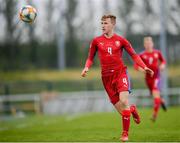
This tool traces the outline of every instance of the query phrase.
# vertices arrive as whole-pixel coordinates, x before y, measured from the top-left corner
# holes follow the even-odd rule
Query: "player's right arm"
[[[93,62],[97,49],[96,44],[96,40],[94,39],[91,43],[89,50],[89,52],[88,57],[86,61],[85,66],[81,73],[81,76],[84,77],[87,75],[87,71],[88,72],[90,67],[92,66]]]

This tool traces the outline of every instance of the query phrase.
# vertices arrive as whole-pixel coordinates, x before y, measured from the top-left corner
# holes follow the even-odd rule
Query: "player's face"
[[[103,34],[108,34],[112,32],[114,28],[114,24],[112,22],[110,18],[107,18],[101,21],[102,30]]]
[[[145,50],[149,51],[153,51],[152,50],[154,46],[153,41],[151,40],[146,40],[148,41],[144,41],[144,44]]]

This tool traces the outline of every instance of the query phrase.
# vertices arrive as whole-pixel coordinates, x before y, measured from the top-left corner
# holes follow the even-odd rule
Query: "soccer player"
[[[160,106],[162,106],[163,110],[166,111],[167,109],[164,103],[164,100],[161,98],[160,93],[160,86],[159,88],[160,80],[160,71],[162,71],[164,70],[166,66],[166,62],[160,51],[154,49],[154,45],[152,37],[148,36],[149,37],[144,37],[144,45],[145,51],[144,51],[139,55],[143,61],[149,68],[153,70],[154,74],[152,78],[148,73],[146,73],[145,78],[146,83],[148,88],[149,88],[150,94],[153,96],[154,102],[153,114],[151,120],[154,121],[156,120]],[[136,65],[135,64],[135,68],[140,71],[144,72],[144,70],[140,67]]]
[[[81,73],[82,77],[86,76],[89,69],[93,63],[94,55],[95,57],[96,52],[98,52],[98,56],[100,61],[101,66],[102,82],[111,102],[122,117],[122,127],[123,129],[122,134],[120,140],[123,141],[128,141],[128,134],[130,123],[130,117],[132,113],[132,115],[134,120],[138,125],[140,122],[140,118],[138,114],[136,106],[134,105],[129,106],[128,99],[129,94],[130,90],[130,82],[127,73],[127,68],[124,64],[122,58],[123,50],[126,50],[136,64],[142,68],[145,72],[150,74],[153,75],[153,71],[147,67],[141,59],[136,53],[129,42],[124,38],[114,33],[114,29],[116,24],[116,17],[113,15],[105,15],[101,17],[102,35],[94,38],[91,43],[88,57],[86,61],[85,66]]]

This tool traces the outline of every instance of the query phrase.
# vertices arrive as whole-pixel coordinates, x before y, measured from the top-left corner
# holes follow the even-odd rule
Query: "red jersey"
[[[119,71],[123,71],[126,67],[123,62],[122,57],[123,49],[125,49],[132,58],[137,64],[139,66],[143,68],[143,70],[146,66],[141,59],[136,53],[129,42],[124,38],[118,35],[114,34],[111,38],[108,38],[103,35],[100,36],[93,39],[90,46],[88,59],[87,60],[85,66],[86,67],[90,68],[90,67],[93,63],[94,55],[95,57],[96,52],[98,52],[98,56],[100,60],[101,67],[102,73],[101,71],[103,77],[104,76],[112,74],[114,72]]]
[[[162,57],[162,53],[158,50],[152,50],[154,51],[150,53],[145,51],[144,51],[141,53],[140,54],[141,59],[142,59],[147,66],[148,67],[152,70],[154,71],[154,76],[152,76],[156,78],[159,77],[159,64],[165,64],[166,62],[163,56]],[[148,74],[146,74],[146,78],[148,78],[151,76]]]

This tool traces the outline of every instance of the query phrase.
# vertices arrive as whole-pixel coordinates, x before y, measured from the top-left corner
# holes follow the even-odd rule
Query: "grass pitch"
[[[58,141],[75,142],[73,141],[82,142],[88,141],[91,142],[118,142],[121,131],[121,119],[119,115],[115,112],[111,113],[91,113],[82,115],[60,116],[28,116],[24,118],[20,118],[7,121],[0,121],[0,142],[6,141],[7,142],[15,141],[19,142],[22,141],[26,141],[30,142],[37,141],[45,142],[50,141]],[[142,121],[140,125],[136,125],[131,119],[131,126],[129,134],[129,141],[143,142],[162,141],[180,141],[180,107],[170,107],[166,113],[162,111],[159,112],[159,117],[155,123],[151,122],[149,118],[151,115],[152,109],[148,108],[142,109],[141,107],[140,112]]]

